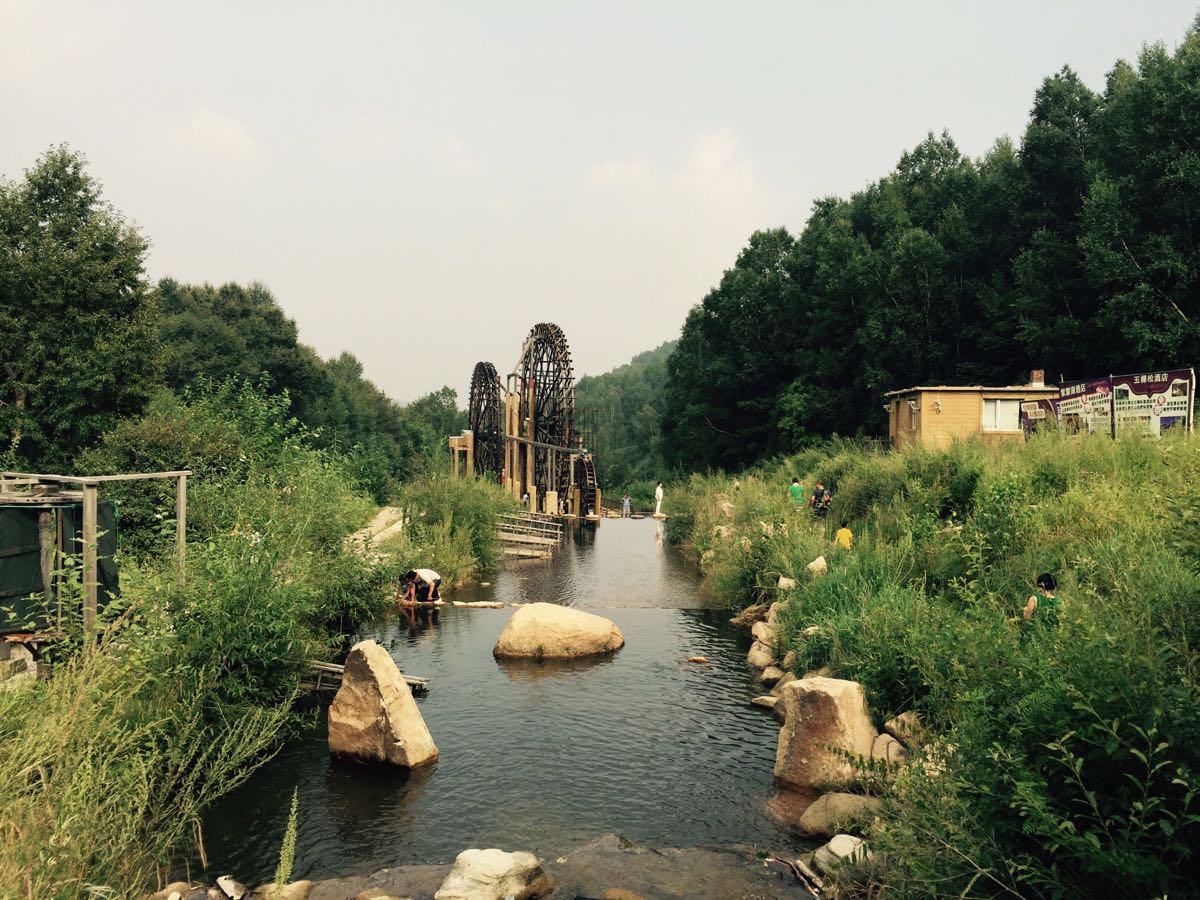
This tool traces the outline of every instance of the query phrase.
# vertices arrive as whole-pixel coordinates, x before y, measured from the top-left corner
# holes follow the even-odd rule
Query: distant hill
[[[653,493],[654,482],[664,476],[665,470],[661,450],[661,422],[667,373],[666,362],[678,341],[668,341],[653,349],[638,354],[628,363],[603,374],[583,377],[576,384],[577,420],[596,459],[598,477],[605,496],[613,498],[628,490],[638,500],[646,502]]]

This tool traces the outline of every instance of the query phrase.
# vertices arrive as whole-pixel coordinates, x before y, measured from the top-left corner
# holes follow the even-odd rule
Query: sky
[[[577,376],[605,371],[679,334],[688,309],[703,299],[757,228],[802,229],[815,199],[857,191],[882,176],[929,131],[948,130],[965,153],[979,157],[1003,134],[1019,141],[1038,84],[1066,64],[1098,91],[1116,59],[1133,60],[1147,41],[1176,46],[1198,11],[1188,2],[779,2],[216,2],[0,2],[0,176],[16,179],[50,146],[64,142],[85,154],[106,198],[149,238],[148,275],[195,282],[262,281],[298,325],[301,339],[327,358],[349,350],[363,362],[368,377],[402,403],[449,383],[464,400],[472,368],[482,359],[510,372],[534,323],[557,322],[568,335]]]

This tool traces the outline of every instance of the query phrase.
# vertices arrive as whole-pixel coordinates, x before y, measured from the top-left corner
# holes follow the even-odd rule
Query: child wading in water
[[[1050,573],[1043,573],[1036,578],[1037,594],[1031,596],[1023,610],[1023,619],[1027,621],[1033,621],[1036,613],[1036,620],[1049,624],[1056,624],[1062,605],[1061,599],[1055,596],[1056,584],[1055,578]]]

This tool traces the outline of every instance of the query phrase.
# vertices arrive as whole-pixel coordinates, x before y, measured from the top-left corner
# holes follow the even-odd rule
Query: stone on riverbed
[[[882,806],[882,801],[878,798],[846,793],[833,792],[823,795],[810,805],[801,816],[798,824],[804,830],[810,833],[826,836],[832,836],[842,830],[868,820],[878,813]]]
[[[777,641],[777,634],[775,626],[766,621],[762,621],[754,624],[751,630],[752,636],[768,646],[774,646]]]
[[[813,865],[818,871],[827,876],[846,869],[856,869],[864,867],[872,860],[872,855],[865,841],[861,838],[845,834],[837,834],[829,842],[814,852]]]
[[[870,719],[863,689],[859,683],[831,678],[807,678],[791,682],[785,686],[780,696],[785,722],[780,731],[774,773],[777,780],[784,786],[799,790],[815,789],[828,790],[844,786],[855,781],[856,767],[833,751],[838,749],[870,760],[876,733]]]
[[[546,874],[540,861],[534,854],[520,851],[511,853],[493,848],[465,850],[457,856],[453,869],[435,895],[435,900],[501,900],[511,897],[521,900],[550,896],[554,888],[553,880]]]
[[[770,647],[760,641],[756,640],[749,651],[747,657],[747,661],[753,668],[764,669],[775,664],[775,659]]]
[[[784,671],[776,666],[769,666],[764,669],[759,678],[760,682],[769,688],[774,686],[784,677]]]
[[[763,620],[767,616],[769,607],[765,604],[755,604],[744,608],[729,620],[731,625],[741,628],[750,628],[758,622]]]
[[[497,641],[493,651],[494,656],[502,658],[567,659],[607,654],[619,649],[626,643],[622,633],[613,621],[600,616],[553,604],[538,602],[522,607],[515,612]]]
[[[778,702],[778,698],[767,695],[753,697],[750,704],[771,710],[775,709]]]
[[[770,692],[772,696],[779,697],[784,687],[791,682],[798,680],[794,673],[789,671],[784,673],[777,683],[772,688]]]
[[[347,658],[342,683],[328,711],[328,740],[331,753],[363,761],[382,762],[413,768],[436,762],[439,753],[408,687],[390,654],[372,639],[355,644]]]

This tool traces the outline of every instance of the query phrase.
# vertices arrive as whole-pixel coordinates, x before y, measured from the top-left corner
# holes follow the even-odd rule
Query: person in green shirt
[[[795,506],[802,506],[804,502],[804,488],[797,478],[793,478],[791,484],[788,489],[788,493]]]
[[[1036,613],[1036,620],[1048,624],[1056,624],[1062,607],[1062,600],[1055,595],[1056,581],[1053,575],[1049,573],[1043,573],[1036,578],[1037,593],[1030,597],[1022,613],[1024,621],[1033,621]]]

